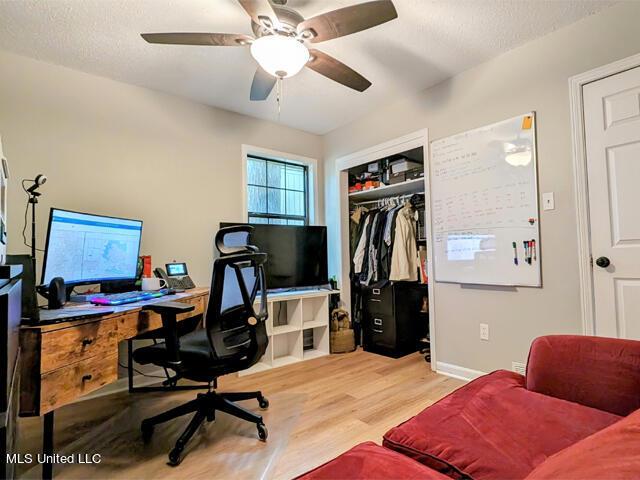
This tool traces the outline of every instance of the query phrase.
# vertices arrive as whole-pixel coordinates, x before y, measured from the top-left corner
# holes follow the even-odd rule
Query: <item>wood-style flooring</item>
[[[244,377],[228,376],[220,379],[219,391],[238,391],[261,390],[270,401],[270,409],[263,414],[270,434],[267,443],[258,442],[255,426],[219,413],[215,423],[208,424],[196,433],[180,466],[173,468],[166,465],[166,454],[189,420],[187,416],[157,427],[152,442],[144,446],[139,433],[139,421],[195,397],[195,392],[156,393],[130,395],[124,392],[87,400],[61,408],[56,413],[56,451],[65,454],[100,454],[102,461],[97,465],[56,465],[54,478],[163,478],[179,478],[290,479],[336,456],[360,442],[370,440],[380,443],[385,432],[462,385],[461,381],[435,374],[420,355],[414,354],[396,360],[358,350],[350,354],[332,355]],[[20,420],[19,451],[37,453],[40,448],[41,419],[26,418]],[[39,466],[26,470],[23,466],[19,471],[23,478],[39,478]],[[257,411],[256,402],[246,401],[244,405]]]

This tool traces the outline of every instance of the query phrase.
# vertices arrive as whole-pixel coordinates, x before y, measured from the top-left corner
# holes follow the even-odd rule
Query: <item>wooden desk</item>
[[[163,322],[158,314],[142,310],[142,305],[165,301],[178,301],[195,305],[194,311],[178,315],[178,321],[203,314],[207,305],[209,288],[197,288],[186,292],[132,304],[109,308],[115,312],[97,317],[39,326],[24,326],[20,327],[21,367],[20,416],[34,416],[45,415],[43,442],[43,453],[50,454],[53,450],[53,413],[55,409],[73,402],[82,396],[92,392],[118,379],[118,342],[161,327]],[[43,466],[43,478],[51,478],[51,463]],[[75,304],[64,308],[88,308],[86,304]]]
[[[204,313],[208,297],[208,289],[199,288],[187,292],[142,302],[112,308],[115,312],[108,315],[81,320],[74,320],[42,326],[23,326],[20,330],[20,341],[22,356],[20,416],[34,416],[43,415],[69,403],[118,379],[118,342],[163,326],[159,314],[141,310],[144,303],[164,301],[179,301],[195,305],[195,310],[178,316],[178,321]],[[87,308],[86,304],[64,308]]]

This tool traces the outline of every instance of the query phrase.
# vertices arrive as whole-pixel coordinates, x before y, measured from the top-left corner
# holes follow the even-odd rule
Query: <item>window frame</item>
[[[242,144],[241,149],[242,173],[241,171],[242,212],[241,214],[244,222],[248,222],[249,218],[248,201],[248,157],[254,157],[271,161],[277,161],[289,164],[306,167],[306,196],[305,201],[307,222],[306,225],[315,225],[324,218],[321,214],[319,203],[319,179],[318,174],[319,162],[316,158],[306,157],[296,154],[278,151],[247,144]],[[279,214],[274,214],[276,218],[281,217]]]
[[[248,165],[249,159],[253,159],[265,161],[266,175],[265,185],[261,185],[249,183],[248,177],[245,183],[246,192],[250,186],[264,188],[267,190],[266,200],[267,210],[269,210],[269,200],[268,189],[277,190],[285,192],[285,212],[286,210],[286,192],[302,192],[304,196],[304,215],[300,215],[254,212],[249,211],[247,204],[247,217],[248,223],[251,223],[251,218],[261,218],[269,220],[274,219],[289,221],[303,221],[305,226],[309,224],[309,167],[304,164],[294,163],[289,161],[270,158],[250,153],[246,156]],[[286,182],[284,188],[278,187],[270,186],[268,182],[268,171],[269,163],[283,165],[285,166],[289,165],[302,168],[304,173],[303,190],[295,190],[286,188]]]

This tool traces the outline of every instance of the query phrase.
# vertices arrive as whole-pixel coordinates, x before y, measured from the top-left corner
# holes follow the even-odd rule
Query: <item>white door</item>
[[[596,335],[634,339],[640,339],[640,67],[583,86],[590,218],[591,248],[593,259],[593,274]]]

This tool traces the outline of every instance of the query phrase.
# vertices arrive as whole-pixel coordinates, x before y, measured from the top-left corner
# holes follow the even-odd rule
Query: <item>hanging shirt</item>
[[[362,223],[367,211],[364,207],[358,206],[350,217],[350,256],[354,256],[362,230]]]
[[[392,227],[394,220],[395,215],[398,210],[402,208],[402,206],[397,206],[399,207],[394,207],[390,209],[387,215],[384,231],[384,240],[387,246],[390,246],[392,242]]]
[[[419,263],[416,242],[416,228],[414,212],[410,206],[404,206],[398,213],[396,217],[395,230],[391,262],[391,271],[389,279],[393,281],[417,281]]]
[[[387,212],[387,213],[382,236],[380,243],[379,253],[378,280],[388,280],[390,275],[391,259],[393,243],[392,241],[395,230],[395,217],[401,206],[392,206]]]
[[[354,269],[354,273],[359,273],[362,271],[362,267],[366,249],[367,239],[368,226],[371,219],[371,215],[367,215],[365,221],[360,238],[357,245],[354,255],[353,259]]]
[[[366,271],[366,277],[362,283],[368,286],[371,281],[371,279],[377,277],[377,252],[375,239],[376,233],[380,227],[381,221],[384,216],[384,212],[379,212],[375,214],[369,236],[367,261],[368,263],[368,267]]]

